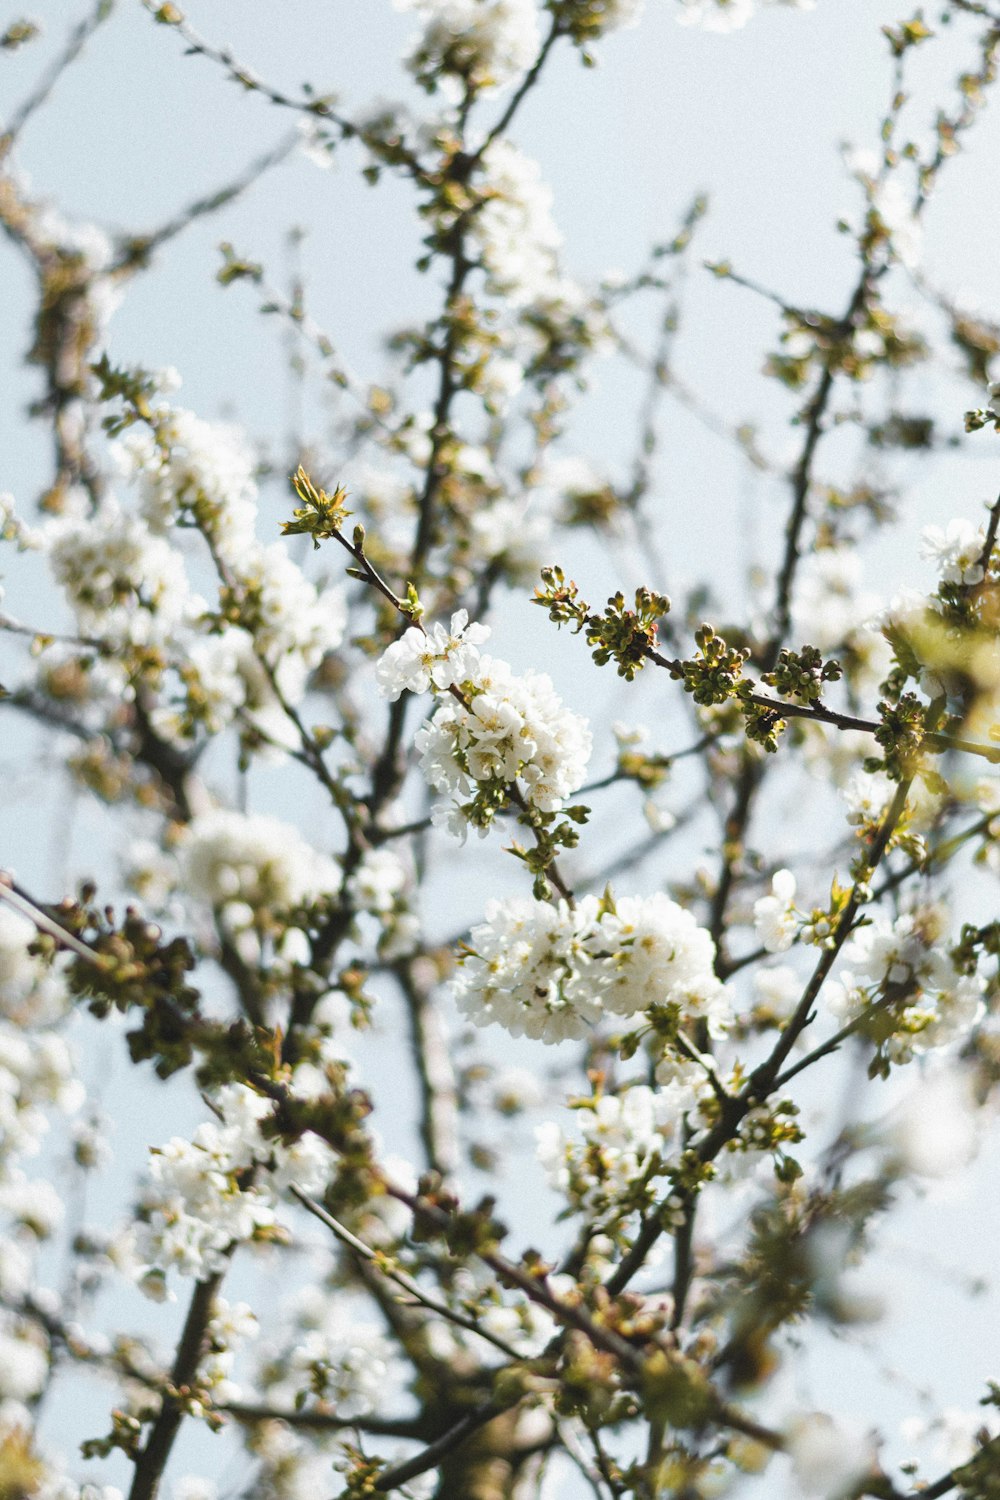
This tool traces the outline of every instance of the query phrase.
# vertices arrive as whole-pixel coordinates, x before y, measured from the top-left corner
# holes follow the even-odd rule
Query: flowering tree
[[[996,73],[1000,12],[977,0],[945,0],[934,27],[919,14],[872,33],[889,98],[868,150],[847,156],[859,208],[840,228],[852,285],[832,311],[797,305],[727,260],[711,262],[717,295],[766,298],[775,322],[765,372],[780,394],[770,432],[733,422],[678,374],[683,305],[703,199],[635,271],[586,287],[569,275],[541,169],[515,142],[521,111],[567,54],[597,63],[616,30],[641,24],[641,0],[410,0],[412,104],[345,108],[315,87],[288,94],[200,32],[179,6],[144,0],[149,49],[179,47],[246,92],[242,107],[294,114],[300,129],[229,185],[144,234],[69,224],[18,172],[20,140],[113,5],[100,0],[0,133],[0,224],[34,277],[35,433],[49,432],[52,468],[42,496],[4,497],[4,720],[108,813],[74,890],[44,890],[0,874],[0,1497],[175,1497],[429,1494],[452,1500],[792,1493],[825,1497],[1000,1495],[997,1370],[976,1370],[985,1408],[966,1417],[925,1402],[903,1436],[845,1399],[815,1410],[788,1379],[826,1328],[849,1340],[873,1315],[852,1270],[918,1180],[965,1164],[1000,1079],[995,879],[1000,870],[1000,507],[968,492],[968,467],[950,470],[947,507],[919,544],[937,578],[907,593],[884,565],[917,544],[904,525],[877,551],[926,463],[986,451],[1000,418],[990,367],[1000,333],[923,267],[920,236],[938,180],[974,128]],[[246,434],[178,404],[178,377],[118,357],[111,313],[172,238],[242,195],[298,148],[409,192],[420,216],[412,256],[436,305],[392,337],[393,375],[384,384],[355,374],[308,311],[301,285],[285,294],[249,249],[223,245],[218,281],[259,295],[342,395],[325,436],[269,464]],[[658,511],[657,445],[673,402],[765,482],[783,515],[736,608],[717,588],[718,536],[706,534],[700,579],[672,580]],[[153,1139],[137,1186],[106,1166],[110,1099],[85,1059],[109,1028],[153,1098],[182,1099],[190,1128]],[[615,479],[590,454],[573,403],[602,364],[641,371],[632,474]],[[654,0],[708,31],[741,29],[753,0]],[[623,588],[593,607],[564,569],[595,558],[579,538],[596,535]],[[936,30],[964,49],[962,76],[925,98]],[[533,593],[530,658],[552,670],[517,669],[516,603]],[[118,1191],[118,1214],[93,1223],[83,1188],[96,1180]],[[36,28],[18,20],[0,38],[5,53],[29,52]],[[607,729],[612,679],[637,723]],[[861,569],[874,545],[883,587],[866,593]],[[836,1117],[815,1105],[833,1087],[848,1101]],[[592,724],[563,698],[599,702]]]

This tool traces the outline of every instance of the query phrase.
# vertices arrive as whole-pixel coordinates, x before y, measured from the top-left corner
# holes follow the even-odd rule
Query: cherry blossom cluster
[[[487,289],[494,295],[523,306],[552,291],[559,278],[557,256],[563,239],[552,217],[552,193],[543,178],[539,164],[506,139],[499,138],[490,144],[482,159],[484,178],[480,188],[485,200],[471,221],[471,236],[478,247],[482,264],[487,274]]]
[[[586,896],[573,907],[563,901],[551,904],[518,897],[488,902],[485,921],[473,928],[453,989],[461,1011],[480,1026],[496,1022],[516,1036],[524,1035],[548,1042],[584,1037],[608,1014],[631,1017],[655,1007],[673,1010],[678,1021],[705,1021],[712,1036],[723,1036],[731,1019],[725,990],[713,973],[714,944],[692,915],[660,892],[648,897],[626,897],[615,903]]]
[[[604,1225],[626,1212],[637,1211],[658,1197],[663,1185],[657,1182],[675,1166],[680,1153],[684,1119],[696,1105],[705,1078],[692,1066],[687,1077],[655,1089],[637,1083],[617,1094],[606,1093],[575,1108],[573,1116],[574,1131],[567,1131],[555,1121],[547,1121],[536,1128],[536,1152],[553,1188],[574,1206],[575,1211],[593,1214]],[[672,1211],[680,1219],[681,1199],[667,1197],[665,1219],[673,1224]]]
[[[930,526],[923,531],[922,555],[935,563],[942,582],[967,586],[981,583],[985,575],[982,557],[985,541],[985,526],[977,528],[967,518],[955,518],[944,528]]]
[[[395,0],[396,9],[415,11],[424,28],[413,41],[405,63],[417,79],[431,91],[443,84],[460,96],[462,86],[477,90],[505,87],[532,65],[541,45],[536,0]]]
[[[237,562],[254,543],[257,512],[257,491],[252,457],[244,435],[234,426],[206,421],[190,411],[160,401],[150,413],[150,425],[133,426],[113,445],[112,454],[125,481],[136,486],[140,514],[154,535],[166,535],[180,524],[194,524],[210,537],[220,556],[228,562]],[[168,374],[159,378],[160,389],[178,384]]]
[[[754,906],[754,921],[757,934],[767,952],[774,953],[786,951],[793,945],[800,923],[794,904],[797,883],[793,874],[787,868],[776,872],[771,881],[771,893],[757,900]]]
[[[232,1246],[273,1236],[278,1195],[293,1183],[307,1193],[322,1193],[334,1160],[328,1148],[311,1134],[289,1147],[263,1137],[258,1126],[273,1111],[270,1102],[242,1084],[228,1084],[212,1100],[219,1119],[199,1125],[191,1141],[177,1136],[151,1154],[150,1168],[151,1186],[144,1203],[144,1220],[137,1228],[134,1252],[140,1285],[152,1298],[166,1295],[166,1275],[171,1269],[200,1281],[225,1269]]]
[[[392,1342],[383,1330],[350,1314],[340,1301],[330,1298],[321,1288],[309,1285],[295,1294],[283,1316],[287,1326],[261,1349],[255,1383],[276,1410],[301,1411],[309,1395],[333,1406],[339,1417],[349,1420],[382,1409],[389,1384],[399,1384],[399,1361]]]
[[[0,1223],[0,1303],[0,1409],[16,1411],[41,1393],[49,1374],[49,1340],[36,1320],[22,1317],[15,1310],[37,1282],[36,1260],[39,1246],[56,1232],[63,1216],[63,1200],[46,1178],[29,1177],[17,1163],[40,1153],[50,1132],[52,1117],[62,1117],[61,1125],[80,1110],[86,1097],[68,1043],[55,1027],[67,1011],[68,995],[59,973],[27,950],[35,932],[29,923],[0,902]]]
[[[853,935],[843,952],[845,966],[828,992],[830,1011],[842,1022],[862,1020],[861,1033],[869,1037],[891,1062],[900,1064],[966,1036],[983,1014],[985,982],[978,973],[959,972],[950,957],[947,941],[945,912],[939,907],[926,906],[891,921],[879,914]]]
[[[504,137],[497,137],[483,154],[476,184],[479,205],[468,221],[469,238],[478,250],[487,292],[498,301],[502,319],[497,332],[502,341],[500,355],[529,371],[552,341],[575,347],[602,348],[608,337],[607,317],[576,281],[564,274],[558,258],[563,239],[552,217],[552,196],[537,163]]]
[[[469,623],[465,610],[453,615],[449,632],[439,622],[428,629],[412,626],[386,650],[375,671],[381,694],[393,701],[404,691],[436,691],[441,701],[435,714],[418,732],[415,741],[425,779],[451,800],[434,810],[434,822],[463,838],[470,823],[484,831],[513,783],[520,783],[526,801],[543,812],[557,811],[584,779],[593,740],[585,720],[563,706],[547,675],[531,671],[518,675],[503,661],[479,654],[478,645],[490,634],[487,627]]]
[[[237,930],[272,920],[275,912],[318,900],[322,895],[337,890],[341,874],[333,862],[313,849],[294,826],[267,815],[242,813],[222,808],[208,811],[195,818],[185,830],[179,853],[179,884],[187,893],[223,912],[228,926]]]
[[[635,25],[640,18],[644,7],[644,0],[545,0],[546,6],[577,42],[585,45],[614,30]]]
[[[259,749],[280,755],[299,742],[287,712],[303,700],[311,673],[343,640],[347,611],[341,587],[319,587],[307,578],[280,542],[265,545],[256,540],[257,490],[246,441],[234,427],[206,422],[190,412],[161,402],[150,409],[147,426],[133,426],[112,446],[120,475],[137,493],[137,507],[131,511],[110,495],[94,510],[78,493],[68,496],[61,514],[37,528],[26,528],[11,515],[4,528],[22,545],[42,551],[74,615],[81,646],[101,650],[155,652],[161,692],[149,705],[151,722],[162,737],[183,741],[220,732],[237,719]],[[206,599],[191,583],[197,559],[187,542],[193,529],[204,537],[218,586],[218,603]],[[109,697],[131,696],[125,661],[106,661],[87,675],[92,692],[98,695],[105,676]],[[65,648],[50,648],[50,675],[66,657]]]
[[[36,1325],[30,1325],[5,1310],[0,1310],[0,1399],[6,1407],[8,1403],[27,1403],[40,1394],[47,1380],[49,1368],[49,1343]]]
[[[10,1181],[12,1160],[21,1155],[33,1155],[39,1150],[49,1127],[49,1111],[71,1116],[82,1106],[84,1094],[67,1041],[53,1026],[64,1014],[69,1000],[58,974],[26,950],[34,932],[28,923],[0,903],[0,1126],[0,1184]]]
[[[111,645],[166,646],[184,624],[192,624],[201,602],[191,592],[182,558],[163,538],[151,533],[143,519],[122,510],[115,500],[108,500],[96,514],[88,514],[80,504],[76,512],[50,520],[36,535],[36,543],[46,551],[54,579],[62,589],[76,617],[77,628],[84,638],[100,637]]]
[[[421,930],[419,918],[408,907],[413,872],[394,850],[386,847],[367,851],[347,882],[347,896],[356,909],[377,919],[379,926],[378,950],[381,957],[390,962],[412,952],[419,941]]]

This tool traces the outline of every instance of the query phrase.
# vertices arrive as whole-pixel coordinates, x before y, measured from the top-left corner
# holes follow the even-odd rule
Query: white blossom
[[[840,1500],[854,1484],[874,1467],[876,1455],[872,1435],[822,1412],[808,1412],[796,1416],[789,1424],[785,1432],[786,1449],[792,1461],[793,1474],[802,1495],[827,1500]]]
[[[789,965],[777,965],[758,970],[754,977],[754,989],[758,1006],[772,1021],[781,1022],[790,1016],[801,997],[804,985],[798,974]]]
[[[146,427],[133,427],[115,444],[114,453],[124,474],[138,486],[140,512],[152,531],[164,536],[181,520],[193,520],[209,535],[221,558],[236,563],[253,541],[257,512],[257,493],[253,461],[245,435],[234,425],[207,422],[188,410],[162,405],[154,409],[155,434]]]
[[[792,946],[797,932],[798,924],[794,902],[796,883],[794,875],[786,868],[775,872],[771,882],[771,894],[756,900],[754,907],[754,922],[758,937],[768,952],[785,952]]]
[[[467,611],[461,610],[452,615],[449,631],[439,621],[426,628],[411,626],[399,640],[388,646],[376,668],[376,680],[380,693],[390,701],[396,701],[404,691],[426,693],[432,684],[442,691],[473,676],[480,661],[478,645],[490,635],[489,627],[469,622]]]
[[[67,1002],[66,991],[58,970],[49,966],[27,950],[36,935],[34,929],[26,919],[14,913],[4,902],[0,901],[0,1013],[22,1025],[51,1022],[64,1012]]]
[[[587,896],[571,908],[564,902],[552,904],[517,898],[487,903],[485,922],[474,927],[453,988],[461,1010],[479,1025],[497,1021],[512,1033],[552,1041],[583,1037],[603,1014],[633,1015],[654,1005],[675,1006],[684,1019],[705,1019],[713,1036],[723,1035],[731,1019],[724,990],[713,974],[714,947],[709,936],[684,909],[661,893],[645,898],[622,898],[613,911]]]
[[[524,1035],[549,1042],[582,1037],[600,1017],[599,999],[584,979],[589,961],[581,940],[596,922],[597,898],[586,897],[574,908],[516,897],[505,901],[493,900],[486,904],[485,921],[473,928],[453,989],[460,1009],[480,1026],[496,1020],[515,1036]]]
[[[173,1481],[171,1488],[172,1500],[217,1500],[218,1489],[214,1481],[199,1476],[185,1475]]]
[[[366,851],[361,863],[353,873],[348,883],[348,891],[352,900],[360,910],[378,914],[389,913],[408,883],[408,872],[405,864],[393,850],[385,848]]]
[[[567,1197],[579,1209],[606,1216],[635,1193],[637,1186],[661,1175],[671,1165],[680,1143],[683,1118],[697,1100],[697,1087],[681,1081],[656,1089],[636,1084],[617,1094],[606,1094],[573,1110],[573,1130],[570,1134],[554,1121],[543,1122],[535,1131],[537,1155],[553,1187]]]
[[[523,502],[499,501],[474,512],[471,521],[471,563],[501,562],[508,578],[515,580],[533,575],[537,570],[542,548],[552,531],[549,518],[536,512],[528,515]]]
[[[29,1180],[22,1171],[15,1169],[9,1173],[5,1181],[0,1182],[0,1210],[11,1219],[29,1230],[39,1239],[50,1237],[60,1226],[64,1213],[64,1202],[53,1185],[42,1179]]]
[[[383,1409],[388,1385],[399,1380],[398,1360],[392,1342],[381,1329],[351,1315],[338,1299],[332,1299],[317,1288],[309,1287],[297,1294],[289,1308],[287,1334],[280,1344],[270,1344],[264,1351],[259,1377],[270,1402],[292,1412],[300,1407],[302,1397],[316,1391],[340,1418],[350,1420]]]
[[[478,783],[521,782],[527,800],[543,811],[557,811],[584,780],[593,738],[585,719],[564,707],[547,675],[531,671],[516,676],[504,661],[484,656],[470,666],[472,690],[467,703],[444,698],[433,718],[418,730],[415,740],[423,773],[431,787],[461,801],[474,795]],[[446,813],[459,832],[462,823]]]
[[[944,942],[944,915],[938,908],[926,907],[891,921],[880,915],[856,932],[843,949],[845,968],[828,990],[828,1002],[834,1015],[843,1022],[859,1018],[869,1006],[881,1000],[890,1004],[896,1025],[889,1041],[889,1055],[897,1064],[966,1036],[982,1015],[984,983],[979,975],[956,972]]]
[[[692,914],[659,892],[647,897],[626,897],[617,901],[613,910],[602,913],[596,931],[585,939],[587,950],[597,961],[602,984],[601,1001],[607,1009],[626,1016],[659,1005],[677,1005],[686,1017],[706,1020],[712,1037],[724,1036],[730,1017],[724,989],[713,973],[715,947],[707,931],[699,926]]]
[[[187,828],[180,850],[181,879],[184,890],[218,908],[244,907],[250,916],[316,899],[339,886],[339,873],[334,863],[313,849],[294,826],[267,815],[239,813],[228,809],[214,809],[196,817]]]
[[[981,559],[985,543],[985,528],[975,528],[967,519],[960,518],[949,521],[945,529],[931,525],[923,530],[921,555],[935,562],[942,582],[963,585],[975,585],[983,580],[985,572]]]
[[[539,164],[506,139],[499,138],[491,143],[482,160],[484,177],[478,188],[486,201],[470,223],[470,233],[479,250],[490,292],[523,307],[537,298],[549,295],[559,286],[558,252],[563,239],[552,218],[552,192],[543,178]]]
[[[592,22],[598,22],[598,30],[590,34],[603,35],[613,30],[622,29],[636,25],[641,17],[645,0],[583,0],[583,6]]]
[[[154,535],[141,519],[123,512],[110,500],[94,516],[63,516],[49,521],[39,534],[54,577],[75,613],[81,635],[109,640],[113,644],[167,644],[181,624],[190,618],[201,603],[191,594],[182,557],[161,537]]]
[[[3,1312],[0,1316],[0,1400],[28,1401],[40,1393],[48,1376],[49,1359],[47,1350],[28,1333],[27,1328],[20,1329],[16,1321]]]
[[[277,663],[288,653],[297,653],[307,671],[315,668],[326,654],[340,646],[346,623],[346,605],[340,587],[317,588],[290,557],[282,542],[267,545],[253,544],[232,568],[247,598],[251,615],[254,647],[258,654],[270,662]]]
[[[155,1297],[161,1297],[165,1273],[172,1269],[200,1281],[225,1269],[229,1249],[234,1243],[248,1242],[270,1231],[275,1224],[277,1195],[293,1183],[306,1192],[321,1194],[334,1165],[331,1149],[310,1134],[290,1146],[265,1138],[258,1127],[273,1109],[270,1101],[239,1083],[219,1088],[213,1101],[220,1118],[200,1125],[190,1141],[177,1136],[151,1153],[150,1168],[151,1187],[146,1197],[144,1221],[139,1226],[136,1253],[141,1287]],[[236,1326],[249,1329],[246,1318],[235,1312]],[[258,1168],[247,1181],[248,1168]]]
[[[0,1020],[0,1159],[36,1154],[49,1127],[48,1112],[52,1107],[68,1116],[79,1109],[84,1099],[83,1087],[76,1075],[72,1056],[64,1039],[54,1032],[28,1033],[23,1028]]]
[[[475,88],[504,87],[533,64],[541,45],[536,0],[395,0],[397,10],[414,10],[425,26],[412,45],[406,64],[420,81],[434,87],[440,74],[467,81]]]

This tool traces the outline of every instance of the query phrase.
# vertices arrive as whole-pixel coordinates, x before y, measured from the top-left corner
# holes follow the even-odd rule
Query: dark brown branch
[[[170,1377],[171,1390],[164,1393],[160,1413],[156,1418],[145,1444],[135,1461],[135,1470],[128,1500],[154,1500],[183,1418],[183,1392],[194,1380],[204,1350],[207,1327],[212,1315],[215,1296],[223,1278],[222,1273],[216,1273],[207,1280],[198,1282],[192,1297]]]

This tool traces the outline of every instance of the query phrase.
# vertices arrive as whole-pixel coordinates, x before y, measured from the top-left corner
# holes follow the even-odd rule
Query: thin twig
[[[15,112],[6,128],[0,131],[0,162],[7,155],[27,122],[36,111],[45,104],[62,75],[77,59],[90,37],[111,14],[115,0],[98,0],[91,13],[73,27],[63,48],[43,74],[35,89]]]
[[[330,1230],[338,1240],[354,1253],[373,1264],[380,1273],[406,1291],[413,1299],[453,1324],[484,1339],[514,1362],[524,1357],[506,1341],[492,1333],[479,1322],[458,1312],[425,1290],[407,1273],[392,1265],[386,1256],[378,1252],[357,1237],[311,1197],[293,1184],[289,1190],[299,1203]]]

